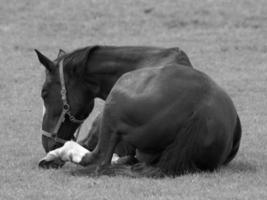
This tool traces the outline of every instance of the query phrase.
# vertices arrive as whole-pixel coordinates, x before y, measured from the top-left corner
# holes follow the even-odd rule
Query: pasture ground
[[[57,199],[61,200],[74,199],[207,199],[267,199],[267,99],[267,0],[238,0],[234,1],[226,0],[205,0],[201,1],[193,0],[166,1],[158,0],[118,0],[114,1],[102,0],[92,0],[88,1],[78,0],[39,1],[29,0],[0,0],[0,148],[0,200],[35,199]],[[149,45],[171,47],[179,47],[187,53],[195,67],[207,73],[227,91],[233,99],[239,113],[243,128],[243,136],[240,150],[236,158],[227,166],[213,173],[204,173],[181,176],[176,178],[154,179],[134,179],[123,177],[105,177],[94,178],[84,175],[78,176],[72,175],[79,167],[69,163],[60,170],[42,170],[37,167],[39,159],[45,155],[41,146],[40,135],[42,104],[40,93],[41,86],[44,79],[44,70],[39,64],[33,49],[37,48],[50,58],[55,58],[60,47],[68,51],[85,46],[94,44],[109,45]],[[101,110],[103,102],[98,101],[97,106],[92,116]],[[90,125],[91,117],[83,128],[83,136]]]

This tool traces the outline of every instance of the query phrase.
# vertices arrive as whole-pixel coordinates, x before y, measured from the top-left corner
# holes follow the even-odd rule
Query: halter
[[[67,100],[67,92],[65,84],[63,68],[63,59],[62,59],[59,64],[59,73],[61,88],[61,92],[60,92],[63,105],[62,111],[56,125],[54,130],[53,133],[43,131],[43,135],[52,139],[56,142],[59,143],[63,144],[68,140],[63,139],[58,137],[58,132],[61,126],[65,120],[65,116],[68,115],[70,121],[74,123],[80,124],[77,130],[77,132],[76,136],[73,137],[73,140],[76,141],[78,137],[80,131],[81,125],[84,121],[85,120],[80,120],[75,117],[75,116],[71,114],[70,107],[70,106]]]

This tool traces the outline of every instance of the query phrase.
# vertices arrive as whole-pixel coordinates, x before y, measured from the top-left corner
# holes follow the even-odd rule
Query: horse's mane
[[[69,74],[69,75],[73,76],[77,76],[78,75],[83,74],[84,71],[86,67],[86,63],[87,63],[90,56],[93,51],[99,48],[99,46],[89,46],[87,47],[86,47],[78,49],[66,54],[59,58],[59,60],[65,59],[64,60],[64,67]]]

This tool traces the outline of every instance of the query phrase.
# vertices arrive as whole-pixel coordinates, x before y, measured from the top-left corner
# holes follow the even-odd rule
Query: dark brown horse
[[[67,54],[61,49],[56,60],[51,61],[36,50],[39,60],[46,68],[46,79],[42,89],[42,97],[44,100],[44,113],[42,127],[44,133],[42,136],[42,143],[46,152],[50,151],[63,145],[65,141],[71,140],[75,131],[89,114],[94,106],[94,98],[98,97],[105,100],[113,86],[119,77],[126,72],[146,67],[153,67],[164,66],[168,64],[183,65],[192,67],[188,57],[183,51],[178,48],[135,47],[121,47],[99,46],[94,46],[76,50],[71,53]],[[64,60],[64,85],[66,82],[67,98],[69,102],[64,103],[70,105],[71,112],[66,111],[67,116],[65,121],[61,124],[63,117],[62,106],[61,86],[61,82],[59,74],[59,62]],[[69,105],[65,105],[67,108]]]
[[[134,169],[139,173],[148,176],[158,176],[163,174],[172,175],[177,175],[187,172],[193,172],[201,170],[212,170],[231,161],[238,151],[241,135],[241,125],[235,108],[229,96],[213,81],[205,74],[178,62],[155,62],[153,67],[144,67],[127,73],[123,75],[115,73],[115,69],[108,71],[94,68],[94,62],[90,63],[91,56],[94,52],[92,50],[81,57],[74,53],[66,55],[54,62],[51,61],[38,52],[39,60],[47,69],[47,85],[44,90],[43,95],[46,108],[43,124],[43,130],[50,132],[56,132],[57,136],[67,140],[71,138],[78,125],[74,126],[77,119],[83,119],[89,114],[92,108],[88,102],[96,96],[106,96],[109,92],[100,122],[99,136],[96,148],[91,152],[74,142],[66,142],[64,146],[48,153],[46,157],[38,163],[42,167],[54,166],[57,160],[70,161],[83,165],[96,164],[100,172],[110,167],[111,159],[117,145],[121,142],[126,142],[136,149],[135,159],[145,164]],[[101,83],[112,83],[115,87],[103,88]],[[66,88],[69,96],[64,95],[62,89]],[[121,171],[128,172],[130,168],[126,168]],[[83,87],[77,83],[83,81]]]

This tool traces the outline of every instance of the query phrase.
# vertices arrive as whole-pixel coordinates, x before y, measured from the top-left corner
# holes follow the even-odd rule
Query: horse
[[[116,81],[122,74],[134,70],[146,67],[152,67],[163,66],[172,63],[192,67],[192,65],[186,53],[177,47],[169,48],[150,47],[140,46],[125,46],[121,47],[111,46],[88,46],[74,51],[70,53],[60,50],[56,59],[52,61],[35,49],[40,62],[46,69],[46,78],[42,88],[41,95],[44,101],[43,112],[42,133],[42,144],[45,151],[48,152],[62,146],[65,142],[75,138],[74,133],[91,111],[94,105],[94,98],[100,98],[105,100]],[[64,80],[60,79],[59,62],[64,60]],[[80,107],[79,103],[87,105],[82,108],[75,108],[76,104]],[[65,82],[67,87],[65,89]]]
[[[41,54],[37,52],[40,62],[47,68],[47,84],[42,95],[47,109],[43,122],[43,129],[52,132],[54,129],[58,136],[63,136],[62,132],[68,139],[72,137],[78,125],[74,126],[74,121],[89,114],[92,104],[88,104],[88,96],[92,98],[94,90],[102,94],[100,89],[96,90],[95,86],[99,86],[99,82],[105,82],[112,79],[114,84],[109,89],[104,108],[99,124],[100,128],[98,141],[96,146],[92,152],[72,141],[68,141],[61,147],[51,151],[39,162],[39,166],[45,168],[57,165],[57,161],[70,161],[84,166],[97,165],[97,171],[101,173],[110,168],[112,156],[117,145],[121,142],[125,142],[136,148],[134,158],[141,164],[136,168],[120,168],[122,173],[126,173],[134,171],[145,176],[160,176],[164,175],[175,176],[190,172],[205,171],[212,171],[223,165],[227,164],[234,158],[238,151],[242,133],[240,120],[234,105],[229,95],[206,74],[186,65],[170,62],[152,67],[144,67],[121,74],[116,79],[113,74],[95,74],[88,61],[88,52],[85,60],[78,62],[77,54],[66,55],[54,63]],[[89,84],[80,89],[77,85],[77,80]],[[66,88],[73,94],[68,96],[68,104],[66,98]],[[60,85],[64,90],[60,92]]]

